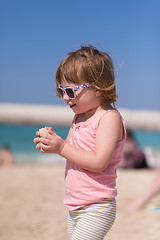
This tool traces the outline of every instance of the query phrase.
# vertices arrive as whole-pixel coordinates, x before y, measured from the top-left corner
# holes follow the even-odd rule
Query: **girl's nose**
[[[63,100],[66,101],[70,100],[70,99],[66,93],[66,91],[63,96]]]

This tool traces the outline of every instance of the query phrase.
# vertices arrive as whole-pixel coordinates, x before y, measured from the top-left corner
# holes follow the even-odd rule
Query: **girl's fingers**
[[[46,145],[45,146],[42,142],[41,145],[40,151],[43,153],[50,153],[51,151],[50,150],[50,146]]]
[[[36,146],[36,149],[40,150],[42,153],[46,153],[49,152],[49,146],[42,144],[44,143],[39,142]]]
[[[52,136],[56,135],[56,134],[52,127],[47,127],[48,133],[46,133],[42,132],[42,133],[39,131],[36,132],[36,135],[41,138],[43,138],[50,139],[50,135],[54,135]]]
[[[38,137],[39,138],[34,138],[33,142],[36,144],[40,142],[40,138]]]
[[[54,135],[55,137],[56,133],[52,130],[48,130],[48,133],[41,133],[40,136],[41,139],[46,139],[51,140]]]
[[[49,145],[50,142],[49,139],[43,138],[41,138],[40,141],[43,145]]]
[[[36,149],[41,149],[41,143],[39,143],[36,145]]]
[[[39,138],[40,136],[40,132],[38,131],[37,130],[36,134]]]
[[[49,127],[48,129],[48,133],[51,135],[55,135],[56,134],[52,127]]]

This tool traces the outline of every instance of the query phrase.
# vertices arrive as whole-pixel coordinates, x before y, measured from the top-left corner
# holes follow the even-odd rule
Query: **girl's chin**
[[[75,105],[71,107],[72,111],[76,114],[81,114],[82,112],[75,106],[77,105]]]
[[[75,114],[81,114],[85,112],[76,105],[77,104],[72,104],[74,105],[70,105],[70,107]]]

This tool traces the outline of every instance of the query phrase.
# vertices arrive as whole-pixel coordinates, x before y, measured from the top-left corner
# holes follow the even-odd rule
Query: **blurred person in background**
[[[125,206],[123,209],[125,212],[132,212],[137,211],[142,209],[149,203],[150,203],[153,198],[159,194],[160,196],[160,168],[159,168],[156,173],[156,175],[153,180],[149,188],[140,196],[134,200],[133,200],[127,204]],[[160,197],[159,200],[158,204],[154,204],[149,207],[148,206],[148,210],[155,211],[160,211]]]
[[[142,168],[147,168],[149,167],[147,161],[145,154],[142,149],[138,146],[138,144],[135,139],[134,136],[133,132],[131,130],[127,130],[126,143],[125,141],[124,150],[124,156],[118,166],[120,168],[126,168],[124,169],[131,168],[137,169]]]
[[[10,147],[6,144],[2,146],[0,150],[0,166],[8,166],[13,164],[13,157]]]

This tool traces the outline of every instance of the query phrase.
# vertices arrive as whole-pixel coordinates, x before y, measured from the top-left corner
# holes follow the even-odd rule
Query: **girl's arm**
[[[37,147],[39,149],[41,149],[41,152],[50,152],[57,153],[61,156],[67,159],[76,164],[80,167],[92,171],[101,171],[105,169],[109,164],[117,143],[122,138],[123,134],[122,122],[118,114],[114,112],[109,112],[103,116],[100,122],[97,132],[96,136],[96,140],[94,152],[85,150],[78,149],[68,143],[68,141],[64,141],[51,129],[49,129],[49,134],[46,135],[45,133],[41,135],[41,141]]]

